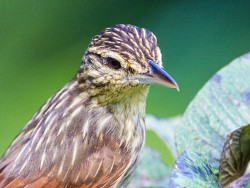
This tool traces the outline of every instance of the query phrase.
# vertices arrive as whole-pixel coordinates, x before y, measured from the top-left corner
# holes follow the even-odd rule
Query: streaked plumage
[[[92,187],[126,187],[139,161],[145,138],[145,110],[146,98],[150,83],[156,83],[171,87],[178,87],[175,81],[161,69],[162,65],[161,54],[155,37],[150,31],[133,26],[120,24],[106,29],[93,38],[83,57],[79,71],[72,81],[67,84],[47,101],[41,109],[31,119],[13,142],[3,157],[0,162],[0,187]]]

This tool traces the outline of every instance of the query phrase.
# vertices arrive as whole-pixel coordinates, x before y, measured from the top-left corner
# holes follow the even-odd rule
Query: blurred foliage
[[[15,136],[43,103],[55,92],[71,79],[78,69],[82,55],[92,37],[106,27],[119,23],[128,23],[147,28],[154,32],[158,39],[163,55],[163,60],[166,70],[179,82],[181,93],[169,89],[153,86],[147,102],[147,112],[153,114],[161,116],[171,116],[183,113],[188,103],[199,89],[213,73],[232,59],[250,50],[250,24],[249,20],[250,12],[250,2],[246,0],[235,1],[231,0],[226,2],[213,0],[209,1],[161,1],[139,0],[135,2],[131,0],[123,1],[86,1],[82,0],[68,1],[43,1],[39,0],[35,1],[1,0],[0,5],[0,101],[0,155],[4,151]],[[147,142],[154,142],[152,139]]]
[[[136,171],[135,175],[132,180],[133,181],[129,184],[128,188],[154,188],[161,188],[168,187],[169,182],[172,169],[172,166],[167,164],[163,162],[162,157],[158,152],[150,147],[146,146],[143,152],[142,159]]]
[[[167,188],[170,180],[171,172],[173,168],[175,161],[177,157],[176,152],[174,141],[174,127],[176,127],[180,121],[180,116],[175,117],[171,118],[158,118],[154,116],[148,115],[146,118],[147,129],[146,146],[143,152],[141,161],[137,169],[134,177],[128,187],[131,188],[152,187]]]

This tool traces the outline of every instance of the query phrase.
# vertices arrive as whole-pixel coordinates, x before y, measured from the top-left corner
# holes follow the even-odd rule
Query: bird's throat
[[[143,146],[145,137],[145,115],[146,99],[149,87],[145,87],[136,93],[133,94],[128,96],[121,101],[113,104],[108,107],[111,112],[112,113],[113,113],[119,123],[119,127],[121,137],[123,135],[127,138],[125,139],[127,143],[124,145],[130,145],[133,151],[134,150],[139,150]]]

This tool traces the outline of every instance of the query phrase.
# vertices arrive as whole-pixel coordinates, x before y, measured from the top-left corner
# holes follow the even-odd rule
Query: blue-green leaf
[[[211,78],[199,92],[186,110],[180,123],[176,130],[176,141],[178,153],[181,153],[187,149],[192,148],[193,151],[203,154],[208,160],[211,165],[218,170],[221,156],[226,137],[230,132],[242,126],[250,123],[250,53],[248,53],[235,60],[217,73]]]
[[[206,159],[200,154],[194,152],[188,151],[184,151],[178,158],[175,164],[175,168],[173,169],[169,187],[174,188],[186,187],[195,188],[220,188],[221,186],[217,180],[210,165],[208,163]]]

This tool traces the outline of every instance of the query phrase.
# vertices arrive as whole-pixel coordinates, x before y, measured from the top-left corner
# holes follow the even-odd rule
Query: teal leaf
[[[221,158],[219,170],[219,178],[220,183],[224,186],[228,184],[234,180],[242,176],[245,172],[250,159],[250,125],[248,125],[239,128],[229,134],[225,143],[224,146]],[[245,183],[246,185],[246,180]]]
[[[207,158],[209,163],[218,171],[221,155],[226,138],[229,133],[243,125],[246,125],[250,123],[250,52],[238,58],[215,74],[198,93],[188,107],[179,125],[176,130],[176,140],[177,150],[179,154],[190,148],[194,151],[202,154]]]
[[[175,168],[173,169],[170,182],[170,186],[168,187],[175,188],[185,187],[200,188],[220,188],[221,186],[216,178],[215,174],[213,172],[212,168],[208,163],[206,159],[200,154],[194,152],[188,151],[184,151],[178,158],[175,164]]]

